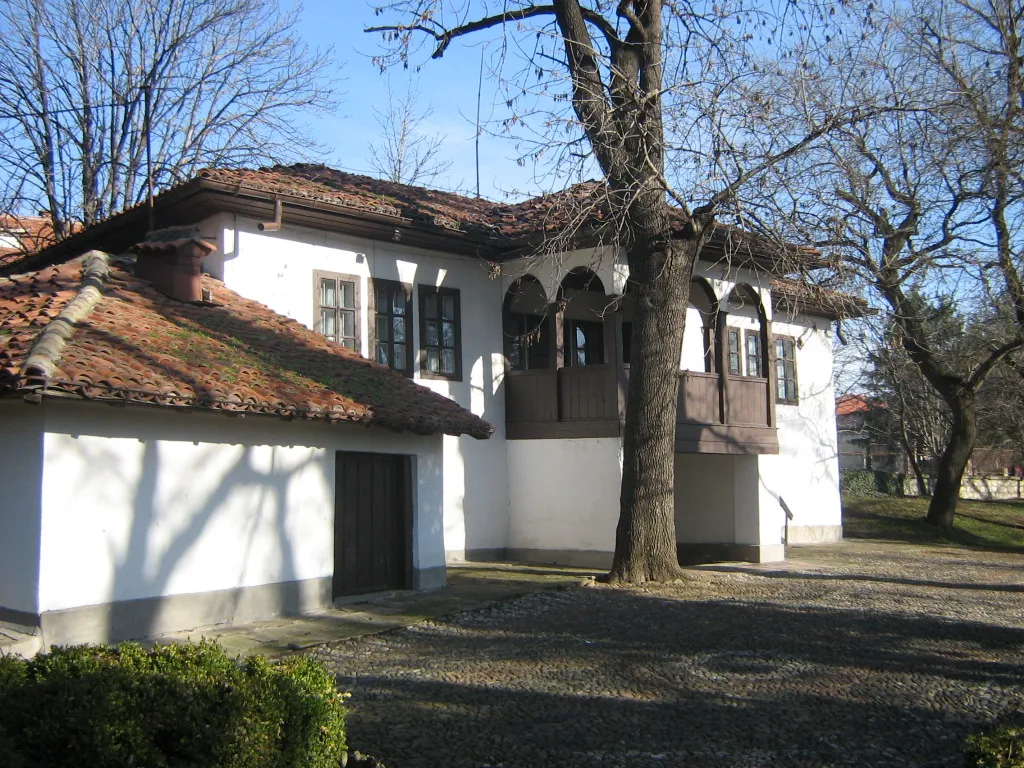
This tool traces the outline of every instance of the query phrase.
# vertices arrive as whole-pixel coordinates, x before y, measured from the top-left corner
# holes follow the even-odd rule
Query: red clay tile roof
[[[317,164],[298,164],[290,166],[275,166],[258,170],[244,169],[205,169],[197,174],[201,178],[249,189],[341,205],[367,212],[403,218],[448,229],[492,236],[499,235],[496,212],[505,207],[489,200],[391,182],[341,171]]]
[[[346,349],[258,303],[239,296],[212,278],[203,277],[203,286],[212,292],[212,305],[187,304],[170,299],[132,275],[124,263],[107,264],[107,256],[93,252],[81,259],[12,278],[0,278],[0,396],[74,395],[84,399],[196,408],[330,421],[352,421],[419,433],[467,434],[482,439],[494,432],[491,426],[452,401]],[[102,286],[90,308],[89,289],[83,290],[83,270],[86,280]],[[68,312],[78,310],[81,320],[66,322]]]
[[[831,318],[853,318],[866,316],[874,312],[862,298],[846,293],[826,288],[809,283],[788,279],[777,278],[770,281],[773,302],[790,310],[800,312],[819,313]]]

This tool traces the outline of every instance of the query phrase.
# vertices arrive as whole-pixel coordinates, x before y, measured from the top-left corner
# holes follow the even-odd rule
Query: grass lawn
[[[919,544],[958,545],[981,549],[1024,553],[1024,503],[979,502],[963,500],[959,501],[953,529],[945,533],[924,522],[929,499],[855,496],[845,495],[843,499],[843,532],[845,538],[897,541]]]

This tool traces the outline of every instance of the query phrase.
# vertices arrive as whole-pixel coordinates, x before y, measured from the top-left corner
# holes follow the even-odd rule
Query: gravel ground
[[[340,687],[352,692],[348,739],[354,747],[379,756],[388,768],[511,766],[961,766],[964,735],[1021,710],[1024,694],[1024,557],[945,549],[856,544],[794,551],[798,560],[777,569],[694,570],[679,584],[642,588],[587,587],[537,593],[482,610],[458,614],[405,629],[322,647],[315,652],[337,672]]]

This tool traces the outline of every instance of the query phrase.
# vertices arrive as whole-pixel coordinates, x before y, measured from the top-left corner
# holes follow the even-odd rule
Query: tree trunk
[[[701,239],[674,244],[645,238],[628,251],[631,281],[635,283],[633,326],[633,357],[631,363],[623,448],[623,472],[614,561],[609,579],[632,583],[671,581],[680,575],[676,545],[674,487],[675,424],[677,410],[681,352],[690,280]]]
[[[945,529],[951,528],[954,520],[962,479],[977,438],[977,413],[974,392],[960,393],[946,399],[952,411],[952,424],[949,439],[937,467],[935,489],[930,503],[926,520],[931,525]]]

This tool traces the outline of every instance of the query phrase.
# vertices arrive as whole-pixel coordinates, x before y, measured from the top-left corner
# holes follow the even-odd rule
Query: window
[[[462,379],[460,312],[460,292],[456,289],[420,285],[419,289],[421,346],[421,369],[425,376],[457,380]]]
[[[602,364],[604,360],[604,350],[603,323],[595,321],[573,320],[565,319],[563,326],[564,363],[565,367]]]
[[[550,321],[548,317],[506,311],[503,323],[505,354],[512,370],[526,370],[545,369],[550,367]]]
[[[760,336],[758,331],[753,331],[747,330],[745,334],[746,366],[746,376],[759,377],[762,375],[761,366],[761,351]]]
[[[412,374],[412,334],[411,329],[412,301],[411,292],[399,282],[374,278],[374,334],[371,347],[374,351],[374,358],[377,362],[408,375]]]
[[[317,330],[327,338],[355,351],[359,351],[358,318],[359,314],[358,297],[358,287],[359,277],[314,271],[315,289],[315,319]]]
[[[742,375],[741,365],[740,344],[740,332],[736,329],[728,329],[728,372],[733,375]]]
[[[710,322],[702,327],[705,372],[710,373],[714,373],[716,368],[715,359],[715,330],[714,323]]]
[[[796,347],[794,339],[787,337],[775,337],[775,344],[776,360],[775,358],[776,396],[777,402],[782,403],[797,404],[798,396],[795,360],[795,351]]]

